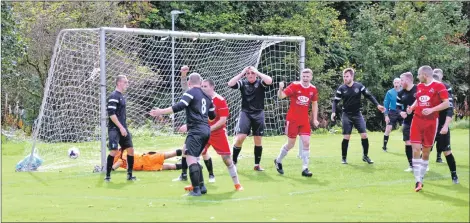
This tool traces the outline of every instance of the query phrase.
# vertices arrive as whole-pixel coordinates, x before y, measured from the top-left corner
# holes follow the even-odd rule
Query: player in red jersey
[[[207,154],[207,150],[211,145],[215,150],[222,158],[224,162],[233,181],[236,190],[239,191],[244,190],[239,181],[236,167],[233,163],[231,157],[231,153],[226,128],[226,124],[229,114],[229,109],[226,100],[221,96],[214,91],[215,85],[212,80],[207,79],[202,82],[201,87],[205,94],[212,98],[213,103],[215,108],[216,118],[213,120],[209,120],[209,123],[211,131],[209,142],[206,145],[202,153],[203,157]],[[187,190],[191,190],[193,186],[188,186],[184,188]]]
[[[288,138],[287,143],[282,146],[279,156],[274,161],[275,167],[280,174],[284,174],[282,167],[282,160],[287,154],[294,146],[298,134],[301,139],[303,148],[302,155],[302,176],[311,177],[312,173],[308,169],[310,149],[309,149],[311,128],[310,125],[308,112],[310,103],[312,106],[312,117],[315,128],[319,124],[317,120],[318,108],[318,92],[315,86],[314,87],[311,83],[313,73],[311,69],[304,69],[301,73],[301,82],[294,82],[284,89],[284,83],[280,82],[279,86],[278,97],[281,99],[288,97],[290,98],[290,104],[286,119],[286,134]]]
[[[429,66],[421,66],[418,71],[418,78],[420,82],[417,86],[416,100],[413,105],[407,108],[407,113],[410,114],[414,111],[414,116],[411,125],[410,141],[413,149],[413,157],[412,162],[414,175],[416,180],[415,189],[416,193],[422,189],[424,176],[428,167],[430,150],[434,142],[438,126],[438,121],[439,111],[449,108],[448,92],[443,83],[433,80],[433,69]]]

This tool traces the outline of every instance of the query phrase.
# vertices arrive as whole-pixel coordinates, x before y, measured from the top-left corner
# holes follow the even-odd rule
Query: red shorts
[[[295,121],[286,121],[286,125],[285,130],[286,135],[290,138],[296,138],[298,134],[299,135],[306,135],[310,136],[311,132],[311,129],[310,124],[307,119],[307,121],[301,121],[303,122]]]
[[[217,154],[222,155],[231,155],[231,152],[227,134],[225,129],[221,129],[223,130],[217,130],[211,133],[209,140],[209,141],[204,148],[202,155],[206,154],[209,147],[210,146],[212,146],[217,153]]]
[[[435,138],[436,136],[438,124],[438,119],[432,120],[421,119],[415,116],[412,120],[410,134],[410,142],[416,144],[422,144],[424,148],[425,147],[431,147],[434,143]]]

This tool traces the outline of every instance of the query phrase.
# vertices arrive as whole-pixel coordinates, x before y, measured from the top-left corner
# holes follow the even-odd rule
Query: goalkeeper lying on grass
[[[161,152],[153,152],[153,151],[141,154],[137,153],[134,153],[134,159],[133,170],[138,171],[151,171],[172,170],[177,170],[181,169],[181,164],[174,164],[164,163],[164,160],[177,156],[182,156],[182,149],[178,149],[170,152],[159,153]],[[120,167],[126,169],[127,169],[127,150],[122,151],[120,147],[118,152],[114,158],[112,169],[115,170]]]

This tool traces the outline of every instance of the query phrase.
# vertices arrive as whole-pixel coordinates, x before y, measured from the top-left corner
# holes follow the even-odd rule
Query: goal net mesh
[[[174,82],[172,80],[172,37],[144,34],[107,32],[105,48],[106,56],[106,99],[115,87],[115,77],[122,74],[128,77],[129,87],[125,95],[127,102],[127,124],[132,135],[135,149],[140,152],[152,150],[167,150],[183,147],[184,135],[178,133],[177,129],[186,122],[184,111],[173,116],[164,116],[155,119],[147,114],[154,107],[164,108],[179,100],[183,93],[179,69],[182,65],[189,65],[190,72],[199,72],[204,79],[213,79],[216,92],[226,98],[230,111],[227,127],[229,136],[233,136],[241,107],[241,96],[239,91],[228,87],[227,82],[248,66],[254,66],[261,72],[273,77],[273,85],[266,91],[265,108],[265,137],[284,135],[285,117],[288,107],[288,100],[277,100],[278,81],[292,82],[299,79],[300,68],[299,61],[300,45],[297,41],[241,40],[226,38],[208,38],[174,37],[174,61],[175,65]],[[35,148],[44,162],[39,170],[63,169],[68,167],[101,165],[100,160],[101,147],[100,108],[100,40],[99,29],[93,30],[63,30],[58,37],[41,107],[40,115],[34,127],[35,135]],[[72,147],[78,148],[81,152],[79,159],[70,159],[66,152]],[[265,146],[273,146],[277,148],[281,145],[270,145],[269,140],[264,140]],[[25,154],[30,154],[32,147],[28,147]]]

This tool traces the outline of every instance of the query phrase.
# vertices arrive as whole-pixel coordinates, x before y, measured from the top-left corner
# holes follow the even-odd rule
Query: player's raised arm
[[[378,109],[383,112],[385,111],[385,108],[379,104],[375,97],[369,92],[365,86],[362,86],[360,90],[361,90],[362,94],[376,106],[377,108]]]
[[[234,89],[239,89],[243,86],[242,85],[241,79],[243,78],[247,71],[249,67],[245,67],[239,74],[235,76],[228,82],[228,86]]]
[[[183,91],[187,91],[188,89],[187,78],[187,74],[189,71],[189,67],[187,66],[183,66],[180,71],[181,73],[181,86],[183,90]]]
[[[271,85],[272,83],[273,82],[271,77],[258,71],[255,67],[252,66],[248,68],[253,72],[259,77],[261,78],[263,86],[264,85]]]
[[[287,97],[287,96],[284,91],[284,83],[282,80],[279,84],[279,89],[277,95],[279,99],[283,99]]]

